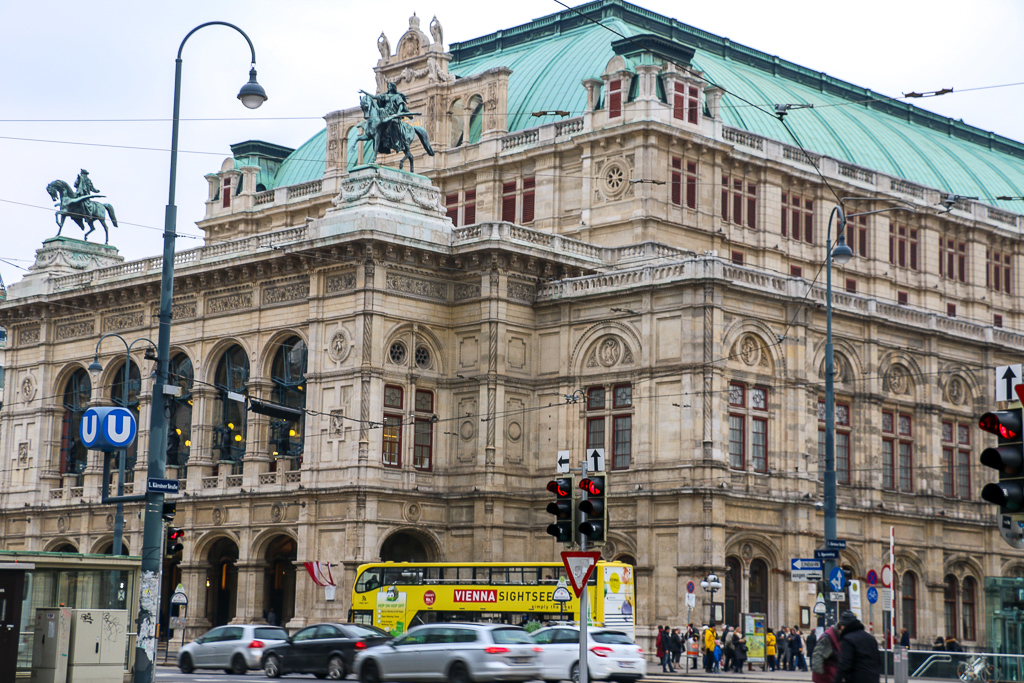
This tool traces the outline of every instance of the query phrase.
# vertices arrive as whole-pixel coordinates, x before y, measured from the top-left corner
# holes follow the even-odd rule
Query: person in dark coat
[[[816,631],[813,627],[805,638],[806,656],[807,662],[810,662],[817,639]]]
[[[789,637],[789,649],[792,663],[789,671],[799,670],[806,672],[807,668],[806,660],[804,656],[804,646],[803,639],[797,627],[793,627],[790,632]]]
[[[674,628],[671,632],[669,640],[669,650],[670,654],[669,663],[669,672],[674,673],[675,669],[675,665],[679,663],[682,650],[682,642],[678,628]]]
[[[944,640],[941,636],[937,636],[934,641],[933,647],[933,651],[945,651],[945,647]]]
[[[910,634],[906,628],[902,628],[901,631],[900,643],[899,644],[903,647],[909,648],[911,643],[910,640]]]
[[[834,683],[879,683],[881,672],[881,661],[877,642],[873,636],[864,630],[864,626],[852,611],[845,611],[840,615],[838,624],[841,629],[841,649],[838,668]]]
[[[747,647],[745,639],[738,631],[733,640],[733,664],[735,673],[742,673],[747,659]]]

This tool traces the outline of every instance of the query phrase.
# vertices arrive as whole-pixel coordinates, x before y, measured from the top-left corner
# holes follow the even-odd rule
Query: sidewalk
[[[653,666],[649,664],[648,671],[645,681],[654,681],[658,683],[679,683],[683,681],[729,683],[763,681],[794,681],[807,682],[811,680],[811,672],[767,671],[762,671],[759,665],[755,666],[753,671],[745,671],[739,674],[733,672],[708,674],[701,668],[686,673],[684,669],[677,669],[675,673],[663,673],[657,665]]]

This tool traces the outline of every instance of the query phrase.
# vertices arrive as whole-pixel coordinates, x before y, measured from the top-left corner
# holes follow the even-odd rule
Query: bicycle
[[[961,661],[957,667],[957,673],[960,680],[966,682],[981,681],[984,683],[989,683],[993,678],[994,667],[988,662],[987,658],[980,656],[974,656],[965,661]]]

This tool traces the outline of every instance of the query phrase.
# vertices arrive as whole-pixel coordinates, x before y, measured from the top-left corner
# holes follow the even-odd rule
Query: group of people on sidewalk
[[[863,624],[851,610],[841,614],[836,625],[827,629],[818,638],[813,630],[804,639],[798,627],[782,627],[777,634],[769,627],[765,634],[765,668],[771,671],[808,671],[808,661],[814,683],[878,683],[881,671],[880,653],[874,636],[865,631]],[[684,653],[688,659],[687,668],[696,668],[698,655],[702,657],[704,672],[709,673],[728,672],[741,673],[747,661],[747,644],[744,635],[736,628],[725,626],[721,638],[713,621],[701,632],[690,623],[685,630],[659,625],[656,640],[656,653],[664,673],[674,673]]]

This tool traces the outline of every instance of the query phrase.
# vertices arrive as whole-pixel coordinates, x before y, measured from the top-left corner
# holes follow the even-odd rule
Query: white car
[[[606,628],[590,627],[588,631],[588,663],[589,679],[618,681],[631,683],[646,676],[646,662],[641,648],[624,632]],[[568,680],[579,683],[579,628],[575,626],[554,626],[536,631],[531,636],[541,649],[540,658],[541,678],[547,683]]]
[[[282,627],[255,624],[242,624],[216,627],[197,639],[183,646],[177,657],[178,666],[182,673],[190,673],[196,669],[221,669],[228,673],[245,674],[249,669],[261,669],[261,658],[265,648],[287,641],[288,634]]]

